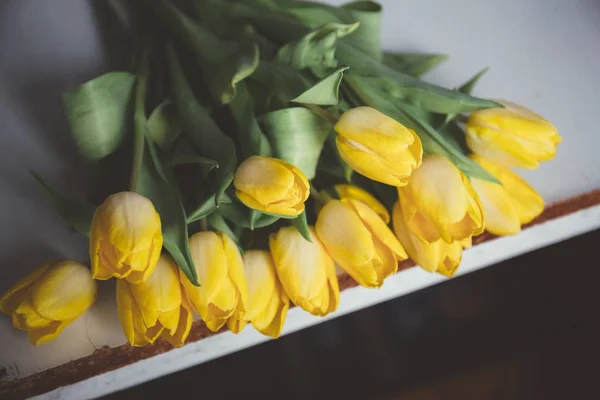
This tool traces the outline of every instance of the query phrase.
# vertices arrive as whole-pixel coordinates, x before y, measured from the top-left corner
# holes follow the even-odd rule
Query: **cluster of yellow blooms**
[[[540,196],[508,167],[536,168],[540,161],[551,160],[561,139],[550,122],[522,107],[503,101],[504,108],[473,112],[466,125],[467,139],[474,161],[496,177],[501,184],[467,177],[448,159],[440,155],[423,155],[420,139],[413,131],[374,109],[362,106],[347,111],[336,124],[337,146],[343,158],[354,170],[373,180],[397,187],[398,195],[392,214],[371,194],[354,185],[336,185],[337,199],[324,195],[314,227],[309,227],[311,241],[305,240],[294,227],[283,227],[269,237],[269,250],[249,250],[242,255],[232,239],[220,232],[203,231],[189,237],[189,245],[200,287],[193,285],[179,269],[172,258],[162,250],[161,220],[152,203],[141,195],[131,192],[113,194],[95,211],[90,234],[91,273],[85,266],[74,261],[63,261],[41,266],[11,288],[0,299],[0,311],[12,316],[14,327],[27,331],[32,344],[50,341],[93,304],[97,291],[94,279],[117,278],[117,301],[119,317],[129,344],[143,346],[161,337],[175,346],[182,346],[190,331],[194,313],[198,314],[210,330],[217,331],[226,324],[236,334],[249,322],[261,333],[273,337],[280,336],[290,302],[314,315],[323,316],[337,309],[339,298],[336,264],[364,287],[378,287],[397,270],[399,261],[410,257],[425,270],[451,276],[459,266],[463,248],[471,246],[471,238],[486,230],[497,235],[514,234],[543,211],[544,203]],[[293,217],[302,213],[310,193],[310,183],[298,168],[280,159],[252,156],[239,165],[234,181],[237,198],[250,208],[269,213]]]

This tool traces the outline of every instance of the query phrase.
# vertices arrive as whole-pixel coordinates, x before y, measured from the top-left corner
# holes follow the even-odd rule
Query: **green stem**
[[[310,190],[310,194],[314,201],[319,204],[322,205],[323,205],[327,202],[326,201],[320,193],[311,185]]]
[[[148,63],[147,57],[144,53],[142,57],[142,61],[137,74],[137,81],[135,93],[134,128],[133,158],[131,176],[129,188],[132,191],[136,191],[141,173],[144,153],[145,137],[147,118],[145,111],[145,102],[147,91],[147,85]]]
[[[200,230],[203,231],[208,231],[208,224],[206,216],[205,218],[201,218],[199,222],[200,222]]]
[[[306,104],[305,106],[314,113],[318,116],[333,124],[335,124],[338,122],[338,118],[326,110],[318,106],[310,104]]]

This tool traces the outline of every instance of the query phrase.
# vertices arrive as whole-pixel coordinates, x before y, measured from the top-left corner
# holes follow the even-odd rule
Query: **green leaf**
[[[186,220],[187,224],[191,223],[206,217],[210,215],[215,212],[219,208],[215,200],[215,193],[207,198],[193,211],[187,214],[187,218]]]
[[[339,102],[339,88],[343,78],[343,72],[349,68],[346,66],[341,66],[320,81],[315,85],[290,101],[303,104],[326,105],[337,105]]]
[[[85,83],[74,90],[63,94],[62,99],[71,133],[82,156],[91,161],[96,161],[114,152],[120,145],[125,137],[130,117],[130,111],[129,106],[135,81],[135,76],[127,72],[110,72]]]
[[[181,41],[185,44],[202,69],[205,80],[215,100],[222,104],[230,102],[234,97],[236,90],[236,84],[251,75],[257,67],[259,60],[259,53],[257,45],[249,41],[245,42],[236,42],[219,39],[205,26],[193,20],[180,11],[174,4],[167,0],[156,0],[151,2],[157,9],[157,14],[166,20],[170,27]]]
[[[176,153],[169,159],[168,164],[169,166],[173,166],[189,164],[199,164],[204,167],[209,171],[214,168],[218,168],[219,164],[215,160],[193,154],[192,153],[186,154]]]
[[[184,273],[193,285],[199,286],[196,273],[188,244],[188,233],[185,212],[177,191],[169,179],[163,168],[153,143],[148,140],[147,121],[145,111],[145,99],[147,91],[147,77],[145,73],[139,76],[136,91],[134,123],[134,136],[144,139],[141,146],[142,156],[139,175],[135,182],[134,188],[137,192],[151,200],[160,216],[163,239],[163,245],[171,255],[178,266]]]
[[[248,208],[242,204],[237,202],[230,203],[224,203],[219,206],[218,213],[226,219],[239,227],[250,229],[256,229],[265,227],[271,225],[279,220],[280,216],[271,215],[263,213],[259,213],[258,219],[257,217],[252,215],[254,210]],[[252,219],[254,219],[254,223],[251,224]]]
[[[207,217],[207,221],[210,228],[223,233],[230,237],[236,244],[239,248],[240,242],[239,237],[235,233],[230,227],[221,214],[217,212],[211,214]]]
[[[311,239],[310,231],[308,225],[305,211],[303,211],[299,216],[291,220],[292,223],[305,240],[312,242],[312,237]]]
[[[167,100],[155,108],[148,120],[148,138],[161,148],[165,152],[170,152],[174,144],[182,132],[182,127],[175,107],[172,102]]]
[[[335,68],[338,64],[335,58],[335,51],[337,39],[348,35],[355,31],[358,27],[359,23],[350,24],[328,23],[309,33],[297,41],[287,44],[280,48],[276,57],[277,61],[289,65],[294,69],[301,70],[307,68],[316,68],[320,70],[324,68]]]
[[[480,79],[490,68],[484,68],[476,74],[466,82],[458,88],[456,90],[463,93],[470,94],[477,83]],[[446,117],[442,126],[447,126],[450,122],[454,120],[459,113],[448,113]]]
[[[370,1],[354,1],[343,6],[345,9],[349,10],[353,20],[358,21],[360,26],[356,32],[351,36],[345,39],[346,42],[356,47],[376,60],[382,60],[381,43],[381,15],[382,7],[377,3]]]
[[[272,152],[270,144],[261,129],[254,114],[253,99],[247,89],[246,84],[243,82],[238,85],[237,94],[229,105],[235,122],[238,142],[245,158],[247,158],[253,155],[270,156]]]
[[[295,107],[269,112],[262,116],[259,122],[271,143],[275,156],[288,162],[299,168],[306,176],[309,181],[314,178],[319,155],[326,139],[332,128],[332,124],[303,107]]]
[[[412,53],[402,53],[384,52],[383,57],[383,62],[390,67],[400,72],[417,78],[436,67],[440,64],[448,59],[448,55],[440,54]]]
[[[294,69],[290,65],[267,61],[261,61],[259,66],[256,70],[251,79],[258,82],[266,87],[278,98],[284,102],[288,102],[295,98],[313,86],[309,77]]]
[[[196,99],[179,64],[176,53],[172,46],[168,46],[167,56],[171,83],[173,101],[176,106],[185,131],[191,140],[199,155],[216,161],[219,166],[215,173],[215,178],[217,186],[217,202],[221,201],[224,192],[233,180],[237,162],[235,146],[232,140],[222,132],[206,111]]]
[[[353,75],[361,76],[368,80],[362,83],[374,86],[385,93],[388,97],[410,103],[420,108],[433,112],[445,114],[455,112],[459,113],[488,108],[498,107],[501,105],[488,100],[476,98],[463,93],[446,89],[420,80],[397,71],[377,61],[366,54],[342,41],[337,45],[337,57],[341,63],[349,65]]]
[[[48,186],[36,172],[29,171],[39,186],[43,191],[46,198],[60,217],[72,227],[85,236],[89,238],[89,233],[93,216],[97,207],[83,200],[77,200],[60,194]]]

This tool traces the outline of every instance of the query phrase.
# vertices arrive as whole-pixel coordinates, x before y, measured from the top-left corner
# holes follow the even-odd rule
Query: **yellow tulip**
[[[542,117],[527,109],[514,103],[503,101],[499,101],[505,108],[495,108],[482,110],[474,112],[470,115],[466,128],[467,134],[467,144],[474,153],[507,167],[516,167],[530,169],[534,169],[539,166],[539,162],[551,160],[556,155],[556,148],[562,139],[553,125]]]
[[[235,243],[226,234],[205,231],[197,233],[190,238],[189,243],[191,253],[200,286],[194,286],[182,272],[180,278],[188,300],[193,308],[201,317],[209,329],[216,332],[233,316],[239,319],[244,315],[248,301],[248,290],[244,270],[242,257]]]
[[[160,217],[150,200],[134,192],[120,192],[109,197],[96,209],[91,226],[89,248],[91,263],[92,274],[95,279],[104,280],[114,277],[127,279],[130,283],[138,283],[144,281],[152,272],[160,256],[163,241]]]
[[[183,296],[179,276],[178,267],[169,255],[162,254],[153,272],[144,282],[133,284],[125,280],[117,280],[117,305],[119,317],[126,337],[131,345],[138,346],[154,343],[157,338],[161,337],[168,341],[174,346],[182,346],[190,331],[193,318],[192,310]]]
[[[245,160],[237,169],[234,180],[234,185],[236,189],[236,195],[240,201],[250,208],[267,213],[292,217],[300,215],[304,211],[305,203],[310,193],[310,187],[307,179],[303,172],[291,164],[280,159],[258,156],[252,156]]]
[[[316,231],[319,238],[335,262],[363,287],[378,287],[382,285],[385,278],[397,272],[398,262],[408,257],[404,249],[392,232],[378,214],[365,204],[360,201],[351,199],[330,200],[319,213],[316,224]]]
[[[470,158],[496,177],[503,185],[479,179],[472,179],[472,185],[481,200],[485,216],[485,229],[495,235],[512,235],[520,232],[522,224],[528,223],[543,212],[544,206],[544,201],[537,192],[515,173],[482,157],[471,154]]]
[[[270,247],[277,274],[286,293],[295,305],[314,315],[323,316],[337,309],[339,302],[339,287],[334,263],[318,239],[313,227],[310,227],[311,243],[303,238],[296,228],[291,226],[282,228],[276,233],[270,236]]]
[[[6,291],[0,299],[0,311],[12,317],[12,321],[15,328],[27,331],[29,339],[32,344],[37,345],[48,342],[56,338],[66,326],[82,315],[95,302],[97,291],[96,283],[92,278],[90,271],[87,267],[75,261],[68,260],[59,262],[43,264]]]
[[[409,229],[405,221],[400,202],[396,202],[393,211],[393,221],[394,231],[397,237],[404,247],[409,256],[417,265],[430,272],[437,272],[447,276],[452,276],[458,268],[462,258],[462,248],[470,247],[471,239],[470,237],[461,241],[455,241],[451,243],[447,243],[441,239],[434,242],[430,243],[420,238]]]
[[[243,316],[231,317],[228,321],[228,327],[232,332],[237,333],[243,329],[247,322],[251,322],[254,328],[265,335],[275,338],[280,336],[289,306],[289,299],[277,277],[272,257],[268,251],[260,250],[248,250],[243,257],[245,274],[249,292],[247,308]]]
[[[424,158],[421,167],[415,171],[408,185],[404,187],[398,188],[399,198],[407,226],[415,235],[429,243],[434,243],[441,238],[448,243],[482,233],[484,228],[484,214],[478,197],[466,176],[451,162],[446,158],[440,155],[429,155]]]
[[[412,172],[420,165],[423,151],[420,139],[413,130],[407,128],[398,122],[375,109],[368,107],[358,107],[349,110],[344,113],[334,127],[338,135],[336,141],[338,149],[343,159],[357,172],[373,180],[394,186],[405,186]]]
[[[388,211],[384,205],[380,202],[371,194],[365,190],[357,186],[346,184],[340,184],[333,186],[340,199],[351,199],[358,200],[369,206],[374,211],[383,219],[387,225],[390,221],[390,216]],[[324,196],[327,200],[331,199],[325,191]]]

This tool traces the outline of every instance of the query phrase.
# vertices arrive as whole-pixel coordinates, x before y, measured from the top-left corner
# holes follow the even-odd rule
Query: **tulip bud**
[[[276,234],[271,234],[269,243],[277,274],[286,293],[295,305],[314,315],[323,316],[337,309],[339,302],[339,287],[334,263],[318,239],[314,229],[310,226],[311,242],[303,238],[296,228],[291,226],[282,228]]]
[[[363,287],[378,287],[382,285],[385,278],[397,272],[398,262],[408,257],[402,246],[388,227],[375,211],[360,201],[351,199],[330,200],[319,213],[316,224],[316,231],[319,238],[335,262]]]
[[[368,107],[358,107],[346,111],[335,125],[335,129],[338,134],[336,141],[338,149],[343,159],[357,172],[373,180],[394,186],[404,186],[413,171],[420,165],[423,151],[420,139],[413,130],[407,128],[398,122],[375,109]]]
[[[334,188],[340,199],[351,199],[360,201],[368,206],[379,215],[387,225],[390,221],[390,216],[388,211],[384,205],[380,202],[371,194],[365,190],[357,186],[346,184],[339,184],[334,186]],[[329,200],[330,196],[324,196]]]
[[[189,333],[193,317],[191,309],[183,297],[178,268],[173,259],[168,254],[162,254],[154,270],[145,281],[135,284],[122,280],[117,280],[117,304],[119,317],[126,337],[132,346],[142,346],[153,343],[158,337],[162,337],[175,346],[182,346]]]
[[[93,218],[90,234],[90,254],[92,274],[95,279],[104,280],[114,277],[127,279],[130,283],[138,283],[144,281],[152,272],[159,258],[163,242],[160,217],[150,200],[134,192],[120,192],[109,197],[97,208]]]
[[[544,201],[537,192],[515,173],[482,157],[475,155],[469,156],[483,168],[495,176],[502,184],[498,184],[480,179],[472,178],[472,184],[481,201],[485,216],[485,229],[494,235],[512,235],[520,232],[522,224],[528,223],[543,212],[544,206]]]
[[[482,233],[484,228],[484,214],[478,197],[466,176],[451,162],[442,155],[429,155],[423,159],[422,165],[414,172],[408,185],[398,189],[399,199],[407,226],[416,236],[432,244],[441,238],[448,243]]]
[[[464,239],[463,241],[455,241],[451,243],[447,243],[441,239],[434,242],[430,243],[420,238],[409,229],[405,221],[400,202],[396,202],[393,211],[393,221],[394,231],[399,241],[401,242],[409,256],[417,265],[430,272],[437,272],[447,276],[452,276],[459,266],[462,256],[462,251],[463,247],[470,247],[471,238]]]
[[[248,290],[244,273],[243,260],[235,243],[226,234],[205,231],[194,234],[189,240],[190,250],[200,287],[193,285],[184,274],[180,272],[180,279],[183,285],[186,296],[192,307],[204,321],[209,329],[216,332],[233,316],[240,320],[245,313],[248,300]]]
[[[82,315],[96,300],[97,287],[88,268],[77,262],[69,260],[44,264],[19,281],[0,298],[0,311],[12,317],[12,321],[15,328],[27,331],[31,343],[37,345],[48,342],[56,338],[66,326]]]
[[[243,255],[244,269],[248,287],[248,302],[246,311],[241,318],[231,317],[228,321],[228,328],[235,333],[240,332],[249,320],[255,329],[265,335],[276,338],[280,335],[289,306],[289,299],[277,277],[273,260],[269,252],[262,250],[249,250]]]
[[[250,208],[267,213],[291,217],[299,216],[304,210],[304,204],[310,193],[310,187],[307,179],[303,173],[293,165],[280,159],[257,156],[252,156],[245,160],[237,169],[234,180],[234,185],[236,189],[236,195],[240,201]]]
[[[482,110],[471,113],[466,128],[467,133],[466,137],[469,148],[476,154],[507,167],[516,167],[530,169],[534,169],[539,166],[539,162],[551,160],[556,155],[556,147],[562,140],[554,126],[542,117],[527,109],[514,103],[503,101],[498,101],[505,108],[494,108]]]

